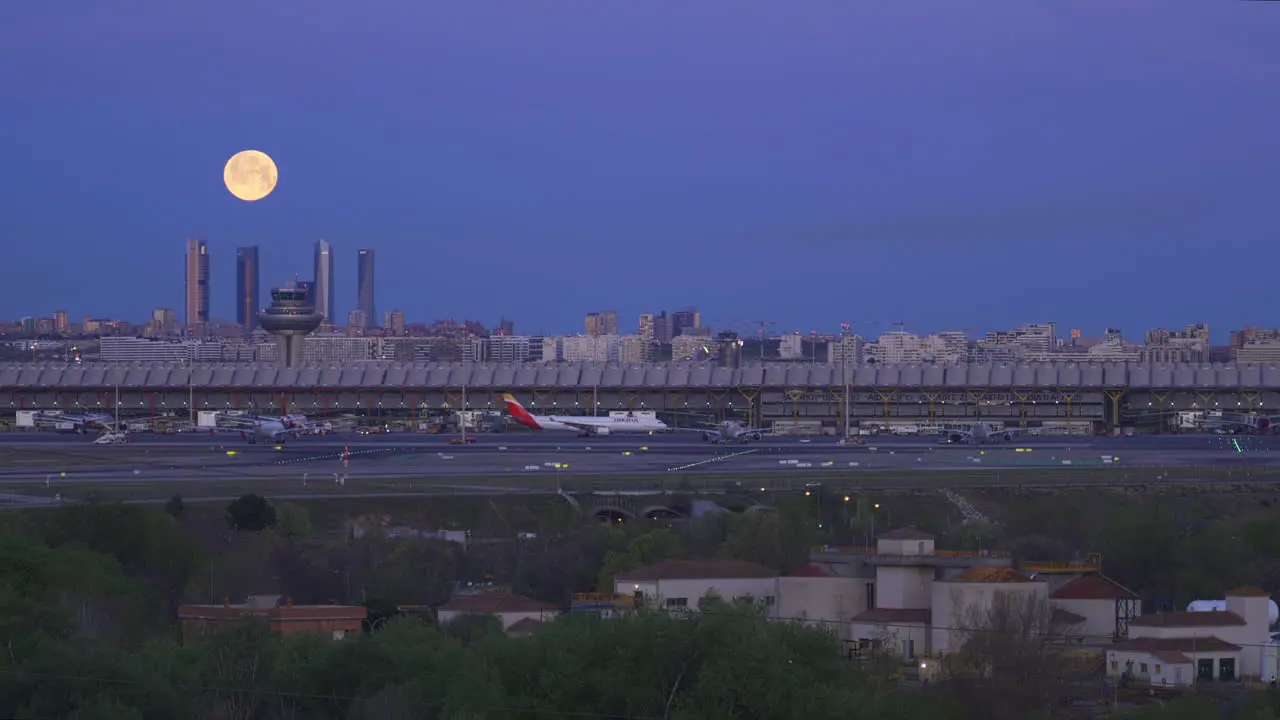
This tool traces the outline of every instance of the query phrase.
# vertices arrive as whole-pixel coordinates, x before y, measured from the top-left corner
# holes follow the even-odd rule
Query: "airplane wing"
[[[585,423],[577,422],[569,419],[557,417],[555,421],[579,431],[588,432],[598,429],[601,426]]]
[[[674,427],[668,427],[669,431],[674,432],[699,433],[705,436],[720,437],[722,434],[720,430],[716,428]]]

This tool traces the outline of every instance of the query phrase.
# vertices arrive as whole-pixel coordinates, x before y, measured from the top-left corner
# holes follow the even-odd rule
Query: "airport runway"
[[[525,433],[481,435],[474,445],[450,445],[448,437],[415,434],[341,435],[303,438],[276,445],[198,435],[134,435],[128,445],[93,446],[91,436],[8,433],[0,436],[0,486],[72,477],[79,481],[176,481],[221,478],[266,479],[340,473],[352,478],[462,477],[537,474],[575,475],[712,474],[774,475],[824,471],[1035,469],[1109,467],[1280,467],[1280,437],[1193,435],[1116,438],[1073,437],[1034,437],[997,445],[946,445],[924,438],[888,437],[870,439],[866,445],[839,446],[833,438],[768,438],[752,444],[718,445],[703,442],[696,436],[662,436],[579,438],[567,435],[535,437]]]

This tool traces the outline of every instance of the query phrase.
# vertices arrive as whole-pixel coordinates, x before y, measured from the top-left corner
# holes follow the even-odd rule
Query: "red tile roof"
[[[773,569],[753,563],[736,560],[718,560],[696,561],[669,560],[633,570],[617,574],[615,580],[627,582],[645,582],[663,580],[742,579],[761,579],[778,577],[779,573]]]
[[[1137,595],[1118,583],[1102,575],[1086,575],[1076,578],[1065,584],[1049,595],[1051,599],[1071,600],[1136,598]]]
[[[1203,612],[1175,612],[1157,613],[1132,619],[1129,623],[1131,627],[1208,627],[1243,626],[1247,624],[1240,615],[1229,611],[1205,611]]]
[[[954,578],[954,582],[979,583],[1021,583],[1034,582],[1025,575],[1010,568],[988,567],[976,567],[967,570]]]
[[[467,614],[485,614],[551,612],[557,611],[556,607],[521,595],[506,593],[479,593],[472,595],[461,595],[453,597],[450,601],[439,607],[439,611],[456,612]]]
[[[1160,652],[1190,653],[1207,652],[1226,652],[1239,650],[1240,646],[1229,643],[1216,637],[1198,638],[1138,638],[1115,644],[1111,648],[1118,651],[1155,653]]]
[[[852,618],[850,622],[867,623],[907,623],[930,624],[931,620],[931,609],[923,609],[876,608],[864,612]]]
[[[1181,652],[1171,651],[1154,651],[1151,654],[1164,662],[1170,664],[1189,664],[1192,662],[1191,658]]]

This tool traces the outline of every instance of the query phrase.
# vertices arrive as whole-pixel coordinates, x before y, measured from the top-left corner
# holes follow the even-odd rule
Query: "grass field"
[[[414,495],[457,495],[563,491],[568,493],[617,492],[721,493],[798,492],[817,482],[833,490],[914,491],[936,489],[1023,488],[1070,489],[1128,488],[1138,491],[1166,486],[1211,485],[1234,486],[1280,485],[1280,468],[1173,467],[1157,468],[1091,467],[1087,468],[896,470],[820,470],[784,473],[695,473],[580,475],[517,474],[409,477],[351,478],[339,485],[331,475],[317,473],[305,483],[298,477],[241,477],[221,472],[178,480],[79,481],[73,477],[1,485],[0,493],[47,498],[59,494],[65,502],[82,499],[92,492],[106,499],[129,501],[163,501],[176,494],[188,499],[221,498],[252,492],[268,496],[315,497]]]

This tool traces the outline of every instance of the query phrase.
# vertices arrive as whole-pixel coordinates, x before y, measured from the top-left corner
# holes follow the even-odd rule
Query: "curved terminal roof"
[[[356,361],[283,368],[273,363],[197,363],[188,367],[180,363],[66,364],[0,364],[0,388],[48,390],[109,387],[163,389],[189,388],[338,389],[473,388],[483,390],[534,388],[627,389],[767,387],[778,388],[824,388],[841,386],[841,368],[823,364],[765,364],[733,369],[693,362],[638,365],[608,363],[512,364],[468,363],[402,363],[371,361]],[[1240,390],[1280,389],[1280,364],[1001,363],[976,363],[953,365],[860,366],[846,371],[854,388],[932,388],[1193,389]]]

